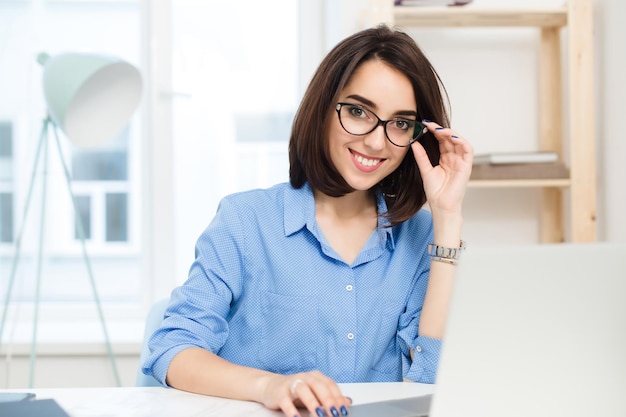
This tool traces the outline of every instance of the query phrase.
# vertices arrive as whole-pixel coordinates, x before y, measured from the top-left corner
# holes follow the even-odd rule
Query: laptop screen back
[[[559,244],[468,249],[459,267],[430,417],[575,416],[626,416],[626,245],[602,243],[586,244],[568,244]]]

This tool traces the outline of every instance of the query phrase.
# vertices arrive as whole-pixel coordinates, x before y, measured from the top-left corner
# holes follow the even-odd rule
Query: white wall
[[[477,153],[512,150],[531,150],[537,147],[537,54],[538,31],[531,28],[443,28],[435,29],[408,30],[431,60],[442,78],[450,97],[452,109],[452,126],[471,141]],[[621,182],[626,176],[626,146],[619,123],[626,111],[626,85],[622,77],[626,72],[626,49],[623,45],[626,31],[620,20],[626,15],[626,2],[619,0],[594,0],[595,22],[596,97],[598,212],[598,240],[626,241],[626,189]],[[537,218],[541,196],[539,189],[469,189],[466,200],[464,237],[470,245],[508,244],[537,242],[539,238],[539,226]],[[369,0],[348,0],[343,5],[343,29],[333,31],[326,41],[331,46],[348,33],[359,28],[358,22],[350,16],[359,16],[369,3]],[[563,0],[474,0],[475,6],[561,6]]]
[[[33,388],[92,387],[117,386],[112,366],[103,344],[87,344],[81,343],[80,345],[58,344],[39,344],[33,375]],[[1,350],[0,359],[0,388],[24,388],[29,387],[31,370],[30,345],[23,344],[11,347],[9,354],[5,356],[6,346]],[[115,344],[112,349],[116,354],[115,360],[118,375],[122,386],[134,386],[139,362],[139,345],[131,343]]]

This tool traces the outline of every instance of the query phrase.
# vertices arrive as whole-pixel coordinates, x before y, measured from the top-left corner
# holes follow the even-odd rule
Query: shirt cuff
[[[418,336],[415,340],[413,348],[414,352],[413,361],[409,356],[403,355],[403,361],[404,377],[413,381],[423,383],[435,383],[438,365],[440,356],[442,341],[441,339],[436,339],[423,336]]]
[[[155,360],[149,368],[152,376],[164,386],[169,387],[166,382],[167,372],[172,361],[175,356],[182,351],[188,348],[196,347],[198,346],[185,344],[172,347]]]

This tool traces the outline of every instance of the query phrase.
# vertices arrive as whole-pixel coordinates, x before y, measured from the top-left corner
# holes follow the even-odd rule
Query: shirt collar
[[[305,182],[305,185],[299,189],[293,188],[290,184],[286,187],[284,197],[284,226],[285,236],[289,236],[305,227],[308,221],[314,221],[315,207],[313,192],[309,184]]]
[[[300,230],[308,224],[312,226],[315,224],[315,204],[313,191],[307,182],[303,187],[296,189],[290,185],[285,189],[284,202],[284,228],[285,236],[288,236]],[[393,233],[393,228],[389,227],[389,220],[380,214],[387,212],[387,207],[386,202],[382,193],[378,193],[377,199],[378,219],[378,233],[382,241],[388,243],[391,249],[395,249],[395,243]]]

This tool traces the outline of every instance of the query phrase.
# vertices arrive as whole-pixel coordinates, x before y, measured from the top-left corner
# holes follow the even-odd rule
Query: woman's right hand
[[[304,407],[314,416],[338,417],[348,415],[351,399],[343,395],[338,385],[331,379],[318,371],[311,371],[289,375],[270,374],[263,378],[264,387],[262,403],[269,409],[280,410],[288,417],[301,416],[297,407]]]

